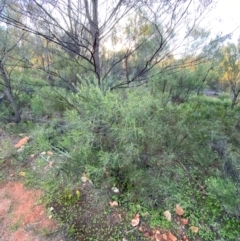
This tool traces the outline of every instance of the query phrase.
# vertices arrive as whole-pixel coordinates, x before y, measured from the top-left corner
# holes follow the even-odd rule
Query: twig
[[[176,160],[181,166],[188,174],[195,182],[199,187],[202,193],[203,192],[205,194],[207,194],[205,190],[204,191],[204,187],[195,179],[197,178],[194,178],[184,165],[180,160],[176,159]]]
[[[135,230],[140,226],[138,225],[132,229],[128,231],[125,231],[126,235],[127,234]]]

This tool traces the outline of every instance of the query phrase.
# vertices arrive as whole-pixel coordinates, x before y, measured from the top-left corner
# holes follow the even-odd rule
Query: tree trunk
[[[238,93],[237,96],[234,92],[234,94],[231,105],[231,109],[233,109],[237,102]]]
[[[127,55],[125,59],[125,71],[126,79],[129,87],[130,80],[129,73],[128,58],[130,56]]]
[[[94,60],[95,71],[98,81],[98,85],[102,84],[101,83],[101,75],[100,60],[99,51],[100,45],[99,36],[99,32],[97,29],[97,32],[95,34],[95,38],[93,52],[94,50],[93,54]]]
[[[20,112],[13,95],[11,85],[10,80],[8,76],[7,70],[6,70],[4,65],[1,59],[0,62],[0,70],[2,77],[4,81],[5,88],[4,92],[6,95],[9,101],[10,102],[14,112],[15,121],[16,123],[20,123],[21,121],[21,117]]]
[[[101,83],[101,79],[100,62],[100,58],[99,54],[100,44],[99,25],[98,20],[98,0],[92,0],[92,12],[90,13],[88,2],[88,0],[86,0],[84,1],[85,5],[86,15],[90,26],[90,30],[92,41],[92,56],[94,64],[94,71],[96,75],[98,81],[98,85],[102,84]]]

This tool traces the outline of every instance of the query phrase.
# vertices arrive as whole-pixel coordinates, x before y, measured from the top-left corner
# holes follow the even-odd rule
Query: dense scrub
[[[44,87],[32,98],[30,107],[33,120],[41,120],[29,131],[33,141],[30,146],[24,150],[26,157],[29,153],[51,150],[58,154],[58,159],[54,168],[54,175],[67,180],[67,185],[73,187],[78,183],[81,176],[85,173],[99,190],[109,189],[114,186],[118,187],[122,193],[116,198],[121,205],[131,209],[133,205],[139,205],[139,211],[148,210],[153,216],[157,224],[162,222],[161,212],[167,209],[171,210],[176,203],[180,203],[186,211],[185,216],[191,220],[191,224],[200,227],[199,235],[205,240],[215,240],[221,238],[225,240],[236,240],[239,236],[240,223],[239,219],[240,200],[239,139],[239,109],[230,110],[230,101],[226,98],[212,98],[201,96],[192,96],[185,102],[181,104],[172,103],[164,94],[152,93],[145,87],[134,90],[114,91],[104,91],[93,85],[82,85],[77,94],[61,92]],[[32,126],[31,122],[27,121],[23,125]],[[38,117],[46,116],[44,120]]]

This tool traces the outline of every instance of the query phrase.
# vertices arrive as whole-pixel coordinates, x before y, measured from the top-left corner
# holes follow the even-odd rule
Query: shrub
[[[47,115],[51,117],[56,113],[64,114],[62,113],[67,109],[68,105],[65,91],[57,90],[54,88],[46,87],[42,87],[42,88],[38,90],[37,94],[34,95],[31,101],[31,108],[34,115],[38,116],[42,116]]]
[[[110,188],[116,185],[121,191],[118,202],[126,206],[140,204],[144,209],[159,210],[171,209],[176,203],[181,203],[193,225],[202,224],[200,236],[206,240],[212,240],[220,237],[227,230],[237,237],[228,227],[229,220],[220,220],[220,216],[227,215],[232,222],[240,221],[235,212],[238,208],[239,197],[237,180],[230,179],[225,167],[228,160],[235,171],[235,177],[239,177],[238,160],[239,133],[236,131],[239,125],[237,108],[232,111],[224,101],[201,96],[192,96],[184,103],[179,105],[167,103],[164,95],[152,95],[145,87],[134,90],[107,91],[89,83],[87,85],[82,84],[77,93],[68,93],[67,100],[62,109],[63,117],[60,121],[56,119],[31,133],[36,146],[39,151],[51,149],[61,156],[56,165],[56,173],[68,176],[67,180],[74,184],[79,182],[79,179],[84,172],[91,179],[97,188]],[[50,102],[47,112],[56,108]],[[50,98],[55,96],[54,92],[47,92]],[[44,103],[48,106],[48,99]],[[206,213],[205,217],[201,213]],[[218,233],[214,233],[215,228]],[[223,187],[226,191],[222,192]]]
[[[219,201],[222,206],[226,212],[227,213],[235,216],[239,216],[240,204],[240,197],[237,186],[234,182],[229,179],[217,178],[210,177],[206,182],[208,191],[208,195],[214,199]]]
[[[74,99],[74,104],[77,110],[66,110],[64,121],[69,124],[65,134],[54,143],[68,150],[69,158],[64,164],[63,170],[69,173],[87,172],[95,184],[118,185],[122,191],[130,194],[132,202],[137,200],[147,207],[164,207],[166,198],[176,201],[176,196],[182,188],[181,180],[190,180],[192,175],[203,184],[202,175],[214,175],[213,165],[219,166],[220,160],[215,152],[211,148],[211,143],[218,135],[218,124],[211,122],[218,117],[212,111],[207,112],[206,107],[196,113],[194,106],[200,103],[190,103],[180,106],[169,105],[165,106],[160,97],[154,97],[144,88],[136,91],[102,92],[97,86],[82,86],[77,95],[68,97]],[[215,111],[220,116],[223,109]]]

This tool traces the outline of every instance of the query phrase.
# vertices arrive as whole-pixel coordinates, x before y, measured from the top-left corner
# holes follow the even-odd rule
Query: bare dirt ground
[[[26,189],[21,182],[15,181],[11,181],[4,183],[0,184],[0,241],[64,241],[61,235],[58,231],[58,227],[57,223],[50,219],[44,206],[37,203],[41,195],[43,194],[42,191],[33,189]]]

